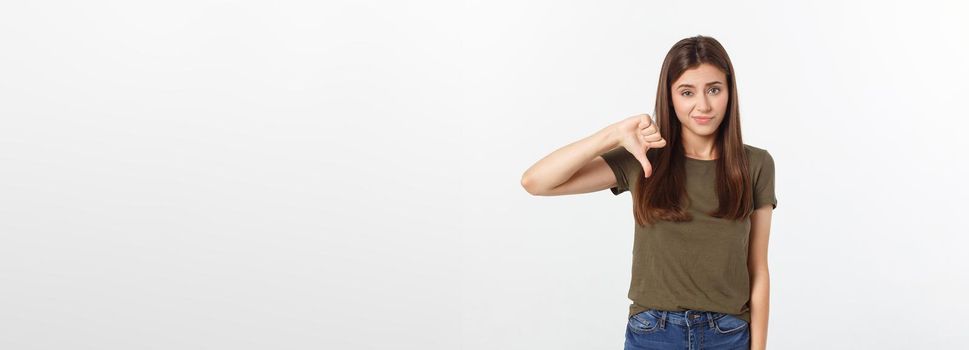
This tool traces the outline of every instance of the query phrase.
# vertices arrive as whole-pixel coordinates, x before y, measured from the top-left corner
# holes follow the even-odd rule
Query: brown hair
[[[675,113],[672,102],[671,85],[685,71],[707,62],[725,72],[729,97],[724,119],[716,132],[714,147],[716,157],[716,190],[720,206],[710,216],[735,220],[744,218],[752,212],[753,204],[750,175],[748,169],[748,161],[742,140],[737,90],[733,66],[725,50],[717,40],[703,35],[680,40],[672,47],[664,60],[658,84],[654,115],[659,132],[667,142],[666,147],[649,150],[653,173],[648,179],[639,176],[637,190],[633,192],[634,213],[638,224],[653,223],[658,220],[679,221],[691,221],[692,217],[686,209],[687,196],[686,189],[685,153],[682,142],[681,131],[682,126]]]

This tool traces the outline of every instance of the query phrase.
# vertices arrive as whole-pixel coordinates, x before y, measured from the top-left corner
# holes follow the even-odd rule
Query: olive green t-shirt
[[[650,309],[674,311],[699,310],[731,314],[750,322],[750,283],[747,265],[749,234],[751,226],[749,216],[741,221],[716,218],[705,213],[714,212],[719,204],[715,188],[716,160],[702,160],[686,157],[688,208],[694,219],[689,222],[660,221],[647,227],[635,223],[631,280],[628,297],[632,301],[629,316]],[[774,164],[771,155],[765,150],[744,144],[752,182],[754,209],[769,204],[776,209],[777,201],[774,191]],[[616,175],[617,185],[610,189],[615,196],[633,189],[638,185],[637,178],[643,176],[642,166],[625,148],[619,147],[601,155]],[[654,163],[659,149],[651,149],[647,156]]]

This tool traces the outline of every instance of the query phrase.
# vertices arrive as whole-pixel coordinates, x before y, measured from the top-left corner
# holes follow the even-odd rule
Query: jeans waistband
[[[682,326],[690,326],[700,324],[704,322],[708,323],[710,327],[714,327],[714,321],[727,315],[722,313],[697,310],[673,311],[651,309],[646,311],[660,320],[660,325],[664,327],[666,323],[670,323]]]

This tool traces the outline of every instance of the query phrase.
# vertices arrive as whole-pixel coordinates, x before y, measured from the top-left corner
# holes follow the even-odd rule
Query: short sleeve
[[[773,209],[777,207],[777,201],[775,193],[775,168],[773,159],[769,152],[764,149],[759,169],[755,180],[754,189],[754,210],[767,204],[771,204]]]
[[[617,184],[610,189],[615,196],[629,190],[634,185],[633,181],[642,173],[642,166],[636,158],[623,147],[619,147],[602,154],[601,156],[609,166],[615,175]]]

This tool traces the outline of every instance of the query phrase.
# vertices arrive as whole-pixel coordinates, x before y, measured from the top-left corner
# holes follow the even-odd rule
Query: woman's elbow
[[[534,182],[528,175],[528,173],[524,173],[522,177],[520,182],[522,187],[531,195],[541,195],[541,191],[537,188]]]

